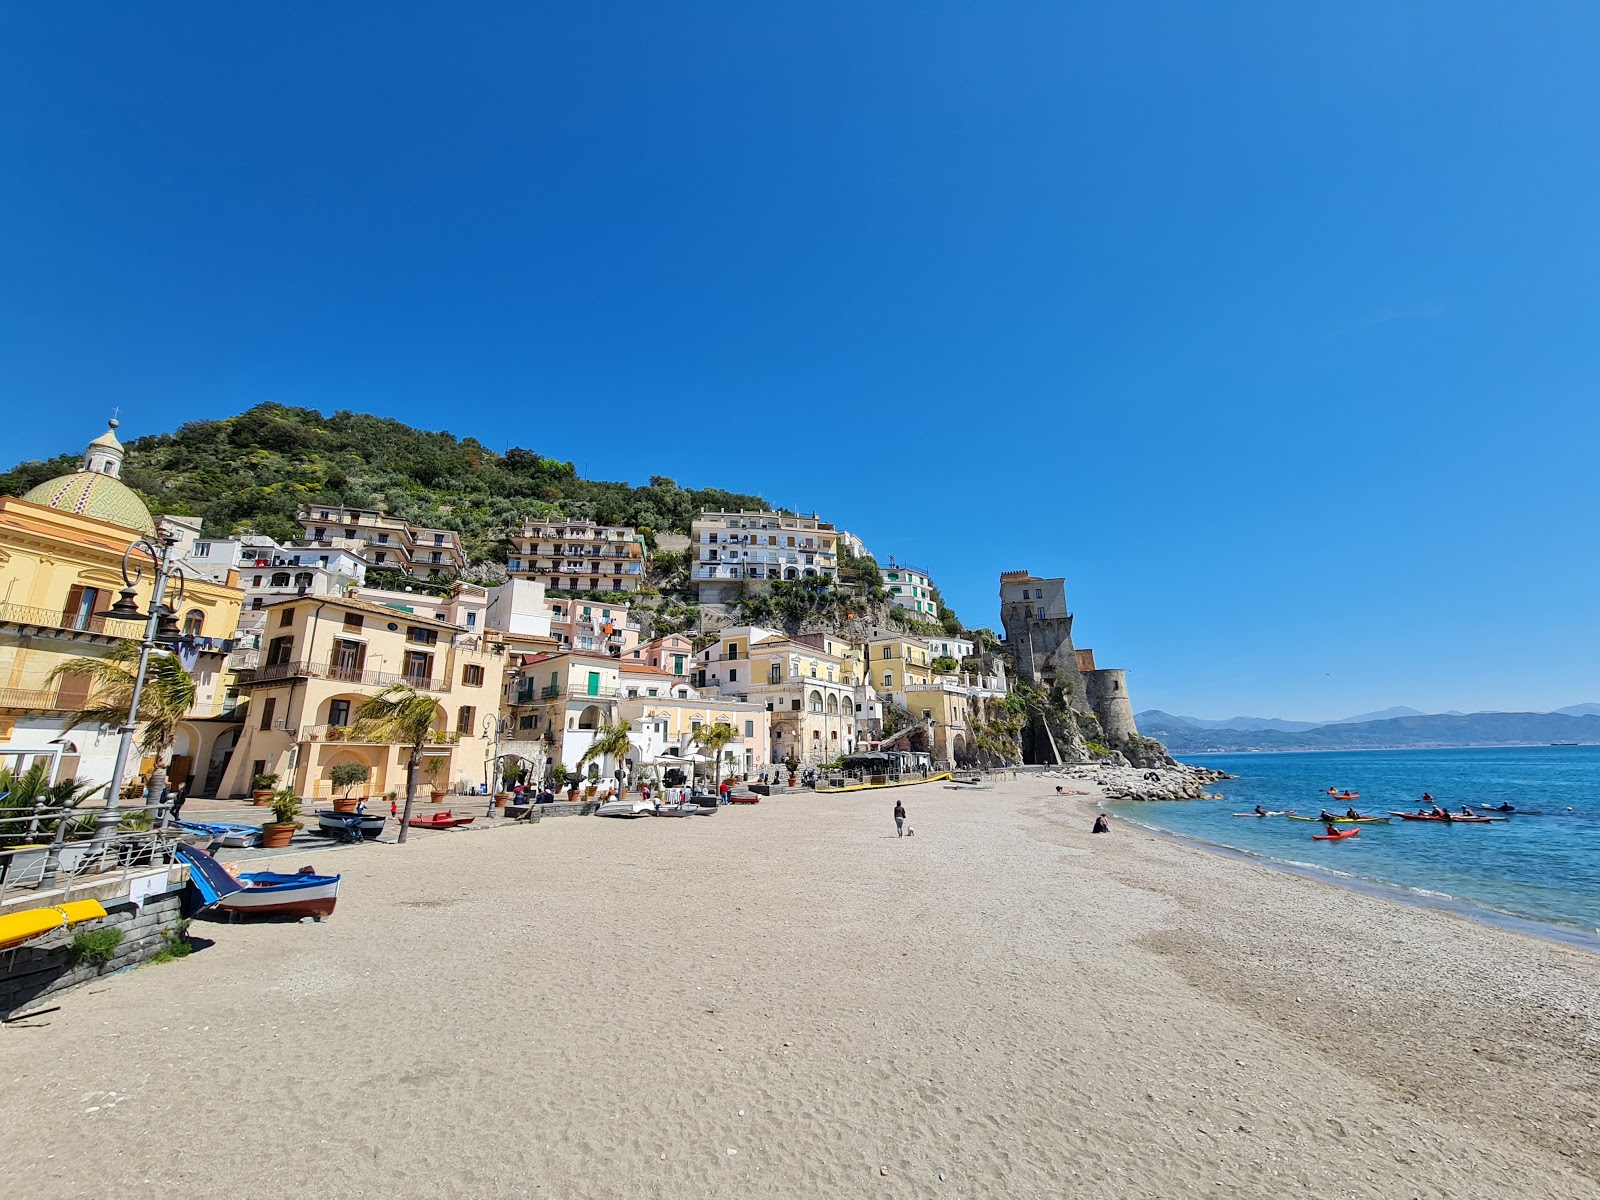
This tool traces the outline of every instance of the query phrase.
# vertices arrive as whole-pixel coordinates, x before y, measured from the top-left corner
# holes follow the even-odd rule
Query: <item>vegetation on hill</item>
[[[693,517],[704,508],[767,508],[760,497],[714,489],[685,489],[665,476],[652,476],[646,486],[579,479],[574,465],[516,446],[500,455],[472,438],[419,430],[393,419],[343,410],[326,417],[314,410],[267,403],[230,418],[187,423],[173,433],[140,437],[128,443],[122,478],[158,513],[200,516],[212,535],[249,532],[286,540],[301,536],[295,513],[314,500],[384,510],[417,523],[461,531],[471,562],[503,562],[508,552],[504,534],[520,529],[522,518],[555,516],[637,526],[650,541],[657,532],[688,533]],[[0,475],[0,494],[20,494],[38,483],[79,468],[77,450],[46,461],[25,462]]]

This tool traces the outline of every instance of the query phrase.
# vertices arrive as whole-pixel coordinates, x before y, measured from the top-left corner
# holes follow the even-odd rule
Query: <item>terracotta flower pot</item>
[[[251,792],[251,802],[257,805],[263,805],[270,801],[273,793],[270,789],[267,790],[256,790]]]
[[[348,797],[333,798],[333,811],[340,813],[353,813],[357,811],[360,799]]]
[[[494,806],[498,809],[504,810],[510,798],[509,796],[501,795],[494,796]]]
[[[447,794],[446,790],[430,790],[430,796],[433,803],[438,804],[443,801]]]
[[[282,848],[288,846],[297,827],[294,823],[282,824],[270,823],[262,826],[262,847],[267,848]]]

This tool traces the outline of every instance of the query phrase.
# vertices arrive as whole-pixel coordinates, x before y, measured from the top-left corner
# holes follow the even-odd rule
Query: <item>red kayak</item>
[[[411,827],[427,829],[449,829],[469,824],[476,819],[472,816],[456,816],[449,810],[424,817],[414,817],[408,822]]]
[[[1347,791],[1340,793],[1331,788],[1325,794],[1331,798],[1341,800],[1352,800],[1360,797],[1360,792]]]
[[[1426,821],[1440,823],[1495,823],[1496,818],[1477,816],[1454,815],[1443,817],[1432,814],[1402,813],[1391,810],[1391,815],[1398,817],[1403,820],[1416,821]]]
[[[1330,834],[1313,835],[1313,840],[1320,840],[1327,841],[1342,840],[1355,837],[1359,835],[1361,831],[1358,827],[1345,831],[1338,832]]]

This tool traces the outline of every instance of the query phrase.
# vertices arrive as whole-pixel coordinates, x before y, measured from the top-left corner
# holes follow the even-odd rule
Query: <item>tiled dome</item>
[[[136,494],[119,479],[123,449],[114,432],[118,423],[111,420],[109,430],[88,445],[83,469],[35,486],[22,497],[26,501],[112,523],[148,534],[156,533],[155,523],[146,507]]]

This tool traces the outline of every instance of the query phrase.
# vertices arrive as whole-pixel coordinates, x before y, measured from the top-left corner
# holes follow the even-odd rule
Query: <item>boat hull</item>
[[[215,907],[233,917],[250,916],[312,917],[320,919],[334,913],[341,876],[288,876],[265,873],[245,873],[238,877],[244,888],[220,898]]]
[[[347,835],[349,821],[359,815],[333,812],[326,810],[318,810],[316,814],[318,819],[318,833],[325,836],[343,837]],[[363,839],[373,839],[379,836],[386,826],[388,818],[383,814],[359,814],[360,830]]]

